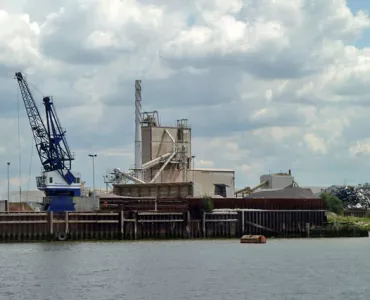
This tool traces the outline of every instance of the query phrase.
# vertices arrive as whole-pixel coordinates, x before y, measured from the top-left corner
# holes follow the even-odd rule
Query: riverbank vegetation
[[[361,217],[344,216],[332,214],[329,213],[327,218],[328,220],[328,224],[329,226],[340,227],[356,227],[363,230],[367,230],[370,231],[370,217]]]
[[[211,197],[206,195],[202,197],[201,202],[201,207],[203,211],[207,213],[211,213],[213,211],[214,207],[213,201]]]
[[[343,201],[334,195],[327,193],[322,193],[320,196],[324,201],[326,209],[328,210],[327,217],[328,225],[329,227],[344,228],[357,228],[362,230],[366,230],[370,231],[370,216],[366,217],[361,217],[343,216],[345,207]]]
[[[325,204],[326,209],[329,211],[334,213],[338,215],[342,215],[344,211],[344,204],[342,200],[341,200],[337,197],[336,196],[329,193],[322,193],[320,196],[323,200]]]

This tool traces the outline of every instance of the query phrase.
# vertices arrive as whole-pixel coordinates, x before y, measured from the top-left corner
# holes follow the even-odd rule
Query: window
[[[49,182],[50,184],[53,183],[53,178],[51,177],[49,177]]]
[[[219,195],[223,197],[226,197],[226,185],[224,184],[214,184],[215,186],[215,195]]]
[[[178,129],[177,132],[177,141],[181,141],[179,142],[183,141],[183,129]]]

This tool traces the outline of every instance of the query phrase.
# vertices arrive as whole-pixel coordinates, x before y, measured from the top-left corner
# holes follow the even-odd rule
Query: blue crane
[[[79,197],[81,194],[81,187],[80,174],[71,172],[73,156],[67,143],[65,133],[61,126],[52,101],[51,97],[44,97],[43,102],[46,114],[46,126],[42,119],[26,80],[21,72],[17,72],[15,76],[18,82],[21,93],[35,142],[36,147],[43,169],[40,176],[36,177],[37,188],[45,193],[43,204],[45,211],[75,211],[73,197]]]

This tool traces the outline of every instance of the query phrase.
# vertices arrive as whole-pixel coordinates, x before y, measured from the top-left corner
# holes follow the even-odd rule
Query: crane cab
[[[63,194],[72,196],[77,197],[81,195],[81,177],[80,173],[76,172],[71,173],[75,176],[74,182],[69,185],[66,184],[64,179],[58,171],[52,171],[46,172],[46,171],[41,173],[41,176],[36,177],[37,187],[38,189],[42,190],[47,194]]]

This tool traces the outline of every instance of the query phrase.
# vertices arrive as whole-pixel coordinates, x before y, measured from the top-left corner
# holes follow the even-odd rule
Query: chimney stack
[[[141,124],[142,120],[141,101],[141,80],[135,80],[135,177],[141,180],[143,180],[142,171],[142,143]]]

